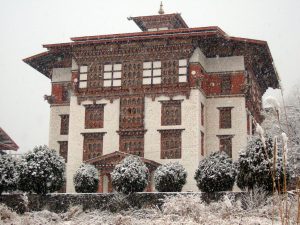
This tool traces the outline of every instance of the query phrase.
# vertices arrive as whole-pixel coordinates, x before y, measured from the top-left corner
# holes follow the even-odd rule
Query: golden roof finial
[[[163,5],[161,1],[159,12],[158,10],[158,12],[160,15],[164,14]]]

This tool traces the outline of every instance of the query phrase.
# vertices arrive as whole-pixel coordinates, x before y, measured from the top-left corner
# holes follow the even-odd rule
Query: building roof
[[[0,150],[13,150],[17,151],[19,147],[18,146],[10,137],[0,126]]]

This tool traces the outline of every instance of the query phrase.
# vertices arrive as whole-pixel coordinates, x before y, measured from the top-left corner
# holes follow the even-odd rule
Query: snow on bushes
[[[31,151],[25,154],[22,159],[18,168],[20,174],[19,189],[26,192],[34,192],[38,194],[45,194],[51,192],[57,191],[63,186],[65,179],[65,163],[63,158],[57,154],[55,150],[50,149],[46,146],[37,146]]]
[[[235,180],[236,172],[232,161],[224,151],[218,151],[220,152],[215,152],[210,155],[206,158],[200,161],[199,165],[197,169],[194,177],[197,183],[198,188],[202,191],[207,192],[211,192],[226,191],[231,190],[234,184]]]
[[[277,149],[275,171],[273,166],[274,162],[273,153],[274,150],[273,141],[270,137],[265,138],[265,144],[259,137],[255,137],[249,141],[246,150],[240,152],[239,157],[237,164],[237,184],[239,188],[243,189],[249,189],[251,190],[256,187],[262,187],[265,191],[272,192],[273,188],[273,180],[272,175],[274,171],[276,172],[274,178],[277,187],[279,182],[282,190],[283,187],[283,180],[284,176],[283,172],[282,153],[281,149]],[[289,179],[289,170],[287,170],[287,182]]]
[[[183,166],[181,165],[177,162],[174,163],[170,162],[170,163],[163,165],[159,166],[156,170],[154,174],[155,187],[157,191],[164,192],[181,192],[182,188],[186,182],[187,174],[187,173]]]
[[[111,174],[112,182],[112,184],[115,190],[124,194],[129,194],[135,192],[142,192],[146,187],[148,183],[149,171],[148,169],[141,159],[137,156],[128,156],[119,164],[115,166],[115,168]]]
[[[0,158],[0,196],[2,192],[7,192],[12,191],[17,189],[17,187],[19,176],[17,169],[17,160],[6,154],[7,155],[1,155]]]
[[[93,165],[87,164],[82,164],[76,172],[73,178],[74,183],[76,192],[83,193],[92,193],[97,192],[99,180],[99,176],[98,171]]]

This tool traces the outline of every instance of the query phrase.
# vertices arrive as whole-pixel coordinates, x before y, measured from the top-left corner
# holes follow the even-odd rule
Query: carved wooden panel
[[[100,156],[102,156],[103,152],[103,137],[105,133],[83,133],[84,138],[83,151],[83,161],[94,158]]]
[[[231,77],[228,75],[222,75],[221,80],[221,93],[224,94],[230,94],[231,90]]]
[[[143,128],[144,126],[143,120],[144,118],[144,100],[143,96],[130,96],[126,97],[122,97],[121,99],[120,106],[120,129],[139,128]]]
[[[58,142],[60,146],[59,147],[59,155],[63,157],[65,159],[65,163],[67,163],[68,159],[68,141],[60,141]]]
[[[232,136],[230,135],[221,135],[219,136],[220,144],[220,151],[224,151],[231,159],[232,157]]]
[[[61,119],[61,123],[60,134],[63,135],[68,135],[69,127],[69,115],[65,114],[64,115],[60,115]]]
[[[125,62],[123,68],[122,87],[123,88],[138,88],[142,86],[142,70],[143,72],[142,66],[142,62],[136,61],[132,61],[134,62]]]
[[[137,134],[133,131],[126,135],[120,134],[120,151],[139,156],[144,157],[144,134]]]
[[[168,125],[180,125],[181,123],[181,101],[179,100],[172,100],[168,101],[162,101],[161,104],[161,125],[165,126]]]
[[[176,84],[178,83],[178,60],[166,60],[162,62],[162,83],[167,85]]]
[[[85,108],[85,128],[89,129],[96,128],[103,128],[104,114],[104,104],[94,104],[92,105],[86,105]]]
[[[99,88],[103,86],[103,79],[102,81],[103,73],[103,65],[102,65],[99,63],[93,63],[89,66],[88,77],[88,87],[91,88]]]
[[[181,137],[182,129],[178,129],[174,130],[175,129],[171,130],[159,130],[159,131],[161,134],[161,159],[180,159],[181,157]]]
[[[231,128],[231,113],[232,107],[222,107],[218,108],[219,110],[219,126],[222,130],[223,129]]]

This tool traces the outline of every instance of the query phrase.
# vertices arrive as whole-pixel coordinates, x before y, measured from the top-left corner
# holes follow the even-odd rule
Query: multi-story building
[[[83,161],[94,164],[100,171],[100,179],[99,192],[111,191],[110,173],[116,164],[129,154],[140,155],[152,173],[148,190],[153,190],[153,172],[158,165],[177,160],[187,169],[188,177],[184,190],[197,190],[193,176],[200,160],[215,151],[225,151],[232,159],[237,159],[238,151],[246,145],[248,135],[252,134],[255,123],[261,121],[261,97],[268,87],[279,88],[278,79],[268,45],[263,41],[229,36],[218,27],[189,28],[179,13],[165,15],[161,9],[158,15],[135,17],[128,18],[135,22],[142,32],[70,38],[72,42],[44,45],[46,52],[24,59],[24,61],[50,79],[52,87],[52,94],[44,97],[50,104],[50,118],[49,147],[56,149],[67,161],[67,192],[74,192],[72,176]]]
[[[9,154],[13,156],[14,156],[18,155],[13,152],[16,152],[19,148],[19,147],[7,133],[0,127],[0,155],[5,154]]]

